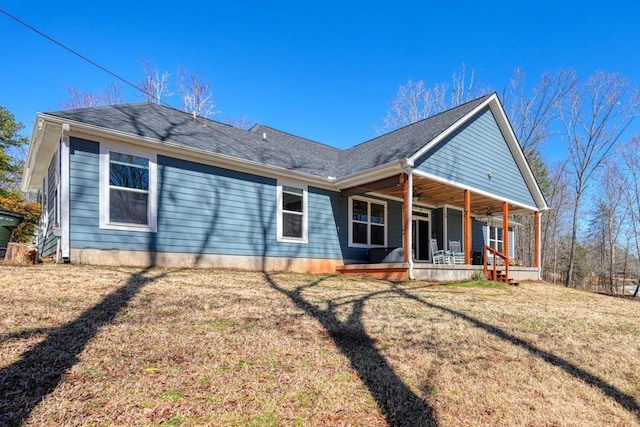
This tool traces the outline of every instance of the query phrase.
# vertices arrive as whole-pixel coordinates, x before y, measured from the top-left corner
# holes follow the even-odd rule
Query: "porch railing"
[[[502,282],[509,283],[508,271],[509,267],[509,261],[508,257],[489,246],[484,246],[483,263],[483,270],[485,277],[491,280]],[[488,252],[491,256],[492,262],[490,266],[488,263],[489,258]]]

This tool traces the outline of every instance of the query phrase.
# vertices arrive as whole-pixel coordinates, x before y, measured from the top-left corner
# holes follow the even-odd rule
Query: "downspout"
[[[60,177],[59,182],[60,218],[60,248],[63,261],[67,264],[70,260],[70,178],[70,139],[69,135],[70,127],[68,123],[63,123],[62,128],[60,151]]]

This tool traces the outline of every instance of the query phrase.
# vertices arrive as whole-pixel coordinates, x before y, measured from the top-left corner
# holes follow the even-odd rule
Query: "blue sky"
[[[524,69],[529,85],[537,83],[542,72],[572,67],[584,78],[596,70],[617,71],[640,85],[640,7],[637,2],[625,2],[624,7],[611,2],[581,2],[579,6],[556,2],[372,2],[242,2],[134,2],[24,2],[0,0],[1,8],[133,83],[142,80],[140,60],[147,60],[172,74],[172,89],[177,93],[177,68],[182,66],[204,74],[211,81],[219,115],[212,118],[241,117],[344,149],[375,136],[374,125],[380,122],[399,86],[410,80],[424,80],[427,86],[451,81],[451,74],[463,64],[476,71],[479,80],[499,91],[505,86],[516,66]],[[0,13],[0,49],[3,65],[0,74],[0,104],[8,108],[25,126],[24,134],[29,136],[36,112],[58,110],[67,96],[64,86],[73,86],[82,91],[101,91],[116,80]],[[560,141],[550,140],[544,152],[549,157],[558,156]],[[141,100],[132,89],[123,86],[126,99],[132,102]],[[179,108],[180,101],[176,94],[166,101]]]

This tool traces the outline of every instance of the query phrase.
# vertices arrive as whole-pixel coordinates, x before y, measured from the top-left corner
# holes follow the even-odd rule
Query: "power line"
[[[122,77],[103,66],[97,63],[73,49],[67,46],[46,34],[3,9],[0,9],[0,12],[22,25],[69,52],[112,76],[148,96],[153,99],[157,99],[155,96],[145,91],[135,84]]]
[[[20,24],[81,59],[86,62],[103,71],[129,86],[149,97],[149,98],[157,100],[157,104],[177,110],[175,107],[141,88],[140,87],[92,60],[41,31],[1,8],[0,12]],[[271,152],[269,153],[259,148],[254,144],[248,143],[218,129],[213,128],[200,118],[194,115],[193,119],[203,126],[219,134],[230,138],[251,151],[263,155],[267,155],[282,162],[284,165],[288,164],[285,160]]]

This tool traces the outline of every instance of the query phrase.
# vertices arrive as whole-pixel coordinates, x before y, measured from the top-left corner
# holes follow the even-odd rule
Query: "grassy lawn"
[[[517,287],[445,285],[420,282],[395,283],[332,276],[184,270],[106,268],[65,265],[18,267],[0,266],[0,425],[66,425],[363,426],[404,425],[475,426],[479,425],[566,426],[640,425],[640,302],[537,283],[524,283]]]

